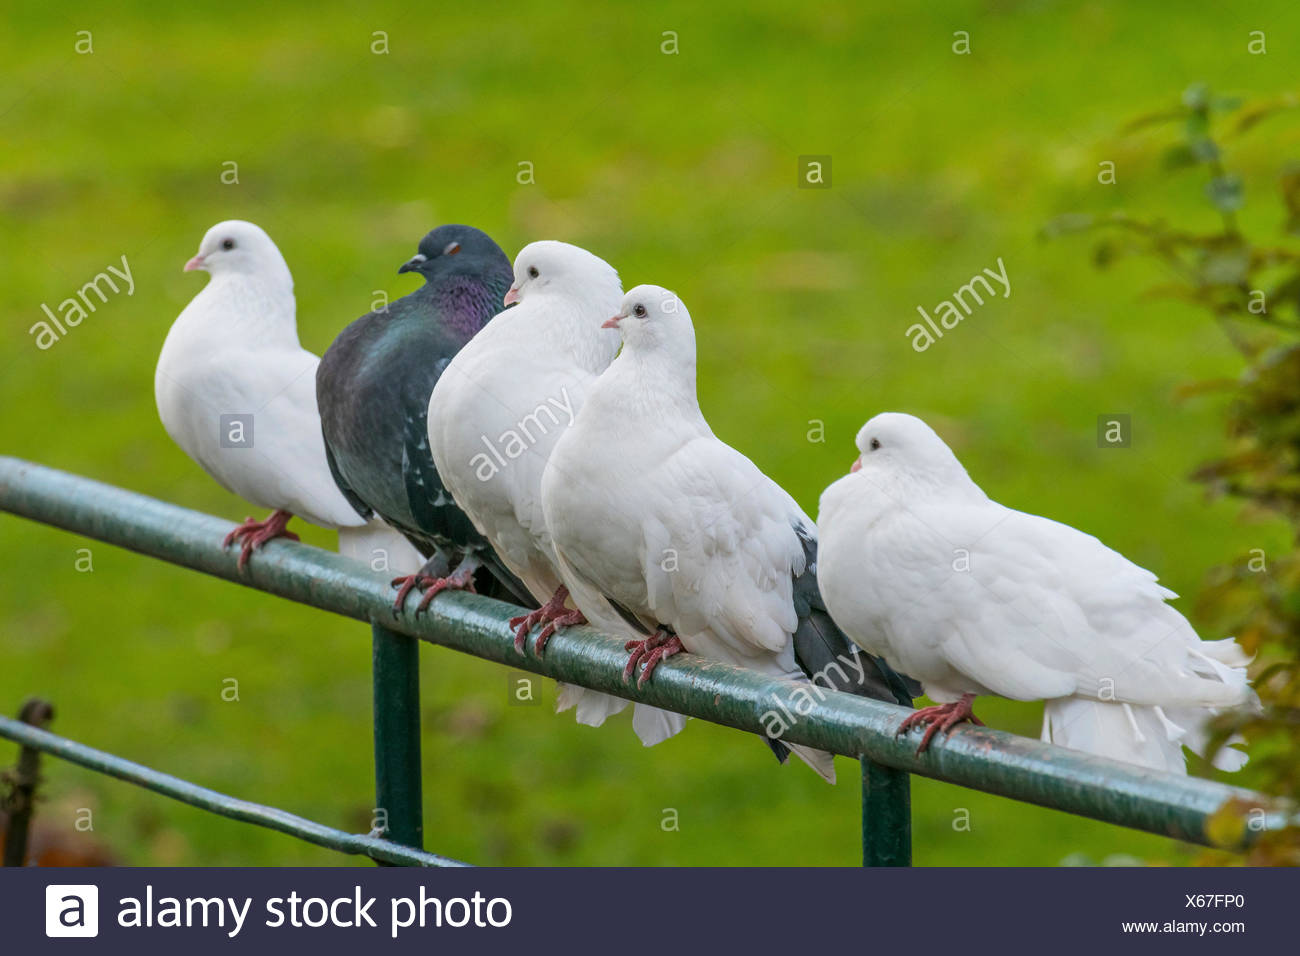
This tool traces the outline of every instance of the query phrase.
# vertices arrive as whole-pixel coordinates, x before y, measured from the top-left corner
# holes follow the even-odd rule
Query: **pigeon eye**
[[[537,278],[539,275],[539,271],[536,266],[530,266],[528,270],[528,275],[533,278]]]
[[[235,246],[235,241],[231,238],[227,238],[222,241],[222,248],[225,250],[232,250]]]
[[[645,318],[647,315],[647,310],[645,306],[641,304],[636,304],[633,309],[633,314],[639,318]]]
[[[453,241],[446,246],[443,251],[443,255],[454,255],[460,252],[461,248],[460,243]]]
[[[870,442],[870,449],[874,451],[881,448],[881,441],[877,438],[872,438]]]

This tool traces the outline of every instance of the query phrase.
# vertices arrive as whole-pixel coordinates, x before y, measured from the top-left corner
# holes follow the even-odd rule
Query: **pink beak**
[[[183,271],[193,271],[201,269],[204,264],[204,257],[201,255],[196,255],[185,263]]]
[[[860,457],[859,459],[855,459],[850,469],[851,473],[860,471],[862,464]]]
[[[512,286],[505,295],[503,302],[503,306],[509,306],[520,301],[520,295],[518,289]]]
[[[617,329],[623,317],[622,315],[616,315],[602,323],[602,328],[608,328]]]

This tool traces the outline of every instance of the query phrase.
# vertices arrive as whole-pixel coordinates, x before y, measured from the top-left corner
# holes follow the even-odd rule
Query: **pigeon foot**
[[[416,609],[416,615],[426,612],[433,599],[441,592],[447,590],[462,590],[477,594],[474,578],[474,568],[460,568],[452,574],[446,577],[429,579],[421,585],[427,588],[423,597]]]
[[[534,650],[537,656],[541,656],[549,640],[559,629],[571,626],[587,624],[587,620],[580,610],[572,609],[551,617],[537,637]]]
[[[926,750],[935,734],[941,730],[947,735],[961,722],[968,721],[980,726],[985,726],[973,713],[972,703],[977,695],[968,692],[957,701],[946,704],[931,706],[919,709],[904,719],[897,730],[896,735],[905,734],[915,726],[928,726],[916,752],[920,754]]]
[[[521,654],[525,652],[526,637],[531,629],[539,623],[548,623],[555,619],[568,613],[565,603],[569,595],[567,587],[561,585],[543,606],[524,615],[513,618],[509,621],[509,626],[515,629],[515,650]],[[585,619],[572,623],[586,623]]]
[[[281,537],[296,541],[300,540],[298,535],[287,530],[286,526],[293,516],[290,512],[278,508],[262,521],[256,521],[250,516],[246,517],[243,523],[230,531],[223,540],[223,548],[229,547],[232,542],[240,542],[241,552],[237,565],[238,570],[244,570],[254,550],[263,546],[266,542]]]
[[[661,626],[651,635],[643,640],[628,641],[624,648],[632,653],[622,675],[625,681],[630,680],[638,663],[643,663],[644,667],[637,681],[638,688],[642,687],[661,661],[685,650],[679,639],[671,630]]]
[[[420,573],[401,576],[393,579],[391,585],[398,588],[393,607],[394,616],[400,615],[408,595],[413,590],[419,589],[425,593],[416,609],[416,615],[426,611],[433,598],[443,591],[451,589],[466,590],[476,594],[472,570],[459,570],[449,576],[443,577]]]
[[[410,591],[418,587],[428,587],[437,579],[431,576],[416,573],[395,578],[391,581],[391,586],[399,588],[394,601],[393,612],[395,617],[400,615],[406,599]]]

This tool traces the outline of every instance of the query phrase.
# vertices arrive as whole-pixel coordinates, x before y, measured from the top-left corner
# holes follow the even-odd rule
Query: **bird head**
[[[213,226],[203,237],[197,254],[185,263],[184,271],[204,270],[214,276],[230,274],[272,277],[286,280],[291,284],[288,267],[280,251],[266,232],[254,223],[240,220],[229,220]]]
[[[498,273],[504,276],[509,276],[509,261],[502,249],[485,233],[471,226],[448,224],[434,229],[419,242],[417,254],[400,266],[397,273],[418,272],[428,282],[451,276],[490,276]]]
[[[543,240],[528,244],[517,256],[514,265],[514,281],[504,299],[505,306],[524,301],[528,297],[557,294],[587,301],[618,298],[621,293],[621,284],[616,271],[608,263],[581,247],[554,240]]]
[[[618,329],[622,334],[625,347],[637,351],[662,350],[680,362],[693,364],[695,356],[695,339],[693,323],[685,305],[675,293],[662,287],[651,285],[640,285],[629,291],[623,299],[619,313],[607,320],[603,326]]]
[[[903,413],[888,412],[877,415],[864,424],[857,434],[855,442],[860,454],[851,467],[851,472],[875,475],[887,475],[927,484],[946,483],[958,478],[969,481],[964,469],[951,450],[931,427],[919,418]]]

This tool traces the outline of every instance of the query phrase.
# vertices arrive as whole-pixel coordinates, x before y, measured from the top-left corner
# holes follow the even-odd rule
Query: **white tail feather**
[[[836,780],[833,754],[802,745],[786,743],[789,749],[829,784],[835,784]]]
[[[586,689],[581,686],[559,682],[557,688],[559,693],[555,712],[560,713],[576,708],[575,716],[578,723],[594,727],[600,727],[606,719],[622,711],[629,702],[624,699]]]
[[[1186,774],[1183,746],[1204,757],[1209,741],[1205,723],[1223,707],[1259,708],[1258,699],[1249,685],[1246,667],[1251,659],[1232,638],[1216,641],[1193,641],[1188,645],[1185,665],[1190,684],[1183,699],[1165,702],[1163,706],[1147,706],[1083,698],[1062,698],[1046,702],[1042,739],[1059,745],[1168,772]],[[1234,736],[1214,754],[1213,763],[1219,769],[1229,771],[1240,769],[1247,761],[1247,755],[1234,747],[1243,741]]]
[[[1171,773],[1186,774],[1181,740],[1170,738],[1154,708],[1080,698],[1059,698],[1046,702],[1044,714],[1043,739],[1058,745]]]
[[[1203,725],[1215,712],[1204,708],[1174,708],[1146,707],[1080,698],[1062,698],[1046,702],[1042,739],[1062,746],[1167,772],[1186,774],[1183,746],[1202,756],[1206,753],[1208,737]],[[1247,761],[1247,754],[1233,746],[1243,741],[1235,736],[1214,754],[1213,765],[1225,771],[1238,771]]]
[[[687,718],[680,714],[645,705],[639,704],[634,706],[633,724],[636,734],[645,746],[652,746],[675,735],[684,728]]]
[[[562,682],[557,684],[559,691],[556,709],[557,713],[575,709],[575,718],[578,723],[588,726],[599,727],[609,717],[621,712],[630,703],[625,699]],[[638,737],[646,747],[653,746],[681,731],[687,722],[685,716],[640,704],[634,706],[633,727]]]
[[[1250,664],[1253,659],[1252,655],[1247,654],[1233,638],[1227,638],[1216,641],[1202,641],[1194,650],[1201,656],[1207,656],[1232,668],[1243,668]]]

